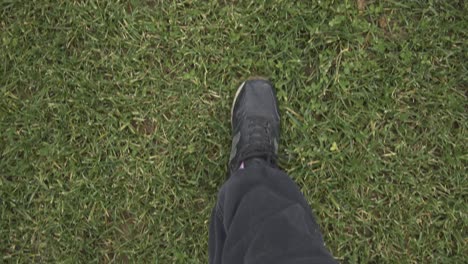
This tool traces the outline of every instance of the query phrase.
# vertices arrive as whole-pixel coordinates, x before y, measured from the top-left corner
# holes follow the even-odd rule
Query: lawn
[[[171,1],[1,0],[0,25],[0,262],[13,263],[63,262],[68,263],[207,263],[207,244],[209,216],[219,187],[225,178],[230,147],[229,110],[236,88],[242,80],[253,75],[267,76],[276,84],[282,117],[281,165],[299,185],[316,214],[328,248],[342,263],[465,263],[468,255],[467,105],[468,87],[468,4],[464,1],[331,0],[311,1]]]

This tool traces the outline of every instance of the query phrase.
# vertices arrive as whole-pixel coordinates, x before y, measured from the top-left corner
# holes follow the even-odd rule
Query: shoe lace
[[[247,135],[249,144],[247,144],[240,149],[239,154],[239,161],[242,161],[257,157],[259,158],[263,158],[270,163],[275,164],[278,159],[273,141],[271,137],[271,126],[270,122],[266,119],[261,117],[250,117],[246,119],[248,127]]]

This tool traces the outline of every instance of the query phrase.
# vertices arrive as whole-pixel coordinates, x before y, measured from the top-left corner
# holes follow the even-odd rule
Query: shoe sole
[[[243,82],[238,88],[235,95],[232,105],[231,110],[231,127],[232,125],[233,119],[233,115],[234,107],[238,98],[238,97],[242,91],[245,85],[245,82]]]

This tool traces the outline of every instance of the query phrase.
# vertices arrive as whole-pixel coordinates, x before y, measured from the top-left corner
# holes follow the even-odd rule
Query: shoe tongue
[[[269,163],[268,163],[266,159],[259,157],[254,157],[243,161],[244,167],[245,168],[251,167],[254,166],[268,166]]]

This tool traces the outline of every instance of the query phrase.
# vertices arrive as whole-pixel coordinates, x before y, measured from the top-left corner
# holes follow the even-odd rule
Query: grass
[[[224,179],[230,144],[229,109],[235,89],[242,80],[252,75],[267,75],[276,84],[283,118],[281,154],[286,157],[282,165],[299,185],[312,206],[324,233],[327,246],[336,258],[345,263],[464,263],[467,255],[467,113],[467,3],[463,1],[324,1],[126,1],[25,1],[3,0],[0,4],[0,249],[1,262],[12,263],[53,262],[82,263],[105,262],[206,263],[209,215],[218,189]]]

